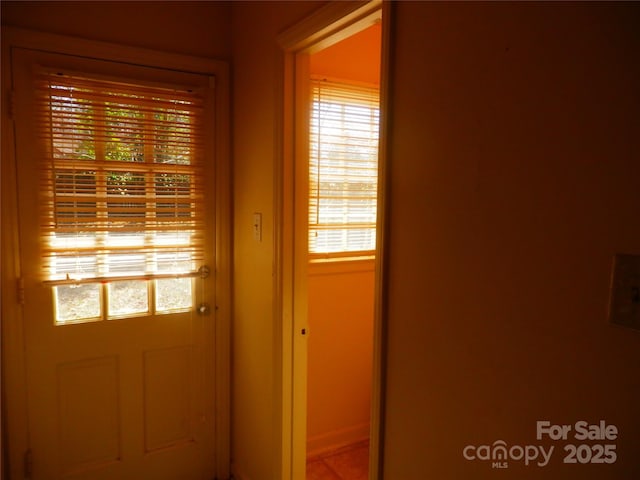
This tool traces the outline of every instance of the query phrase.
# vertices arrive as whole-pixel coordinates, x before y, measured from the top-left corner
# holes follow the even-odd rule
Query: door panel
[[[119,461],[122,455],[119,428],[121,422],[119,408],[119,364],[117,356],[106,356],[101,358],[85,359],[59,364],[56,371],[58,396],[60,444],[66,446],[62,452],[61,466],[63,475],[67,475],[77,471],[101,469],[105,465]]]
[[[192,294],[190,310],[170,308],[181,300],[172,299],[172,290],[149,285],[156,280],[142,280],[140,291],[149,290],[149,305],[155,305],[155,297],[162,292],[166,308],[139,308],[150,311],[142,315],[102,316],[83,323],[56,323],[54,304],[63,300],[45,276],[40,235],[40,190],[42,186],[39,164],[41,139],[35,125],[37,110],[33,89],[35,71],[56,68],[98,76],[122,78],[127,83],[178,85],[205,91],[206,129],[213,130],[213,94],[210,77],[16,48],[12,61],[16,108],[15,121],[18,184],[20,252],[24,287],[24,316],[28,414],[34,480],[69,478],[86,480],[143,478],[147,480],[210,479],[215,475],[214,427],[213,326],[214,314],[197,315],[196,305],[214,303],[213,279],[196,278],[179,280]],[[206,188],[203,203],[206,213],[204,264],[215,265],[215,209],[213,188]],[[105,309],[111,304],[113,311],[136,311],[135,305],[128,310],[126,298],[116,305],[113,301],[114,289],[105,288],[98,282],[96,301]],[[212,151],[209,147],[204,154],[204,182],[214,186]],[[66,293],[80,292],[86,285],[72,285]]]
[[[192,387],[193,383],[192,346],[149,350],[144,353],[144,395],[145,451],[150,453],[170,446],[193,441],[193,432],[191,423],[193,407],[192,400],[193,396]]]

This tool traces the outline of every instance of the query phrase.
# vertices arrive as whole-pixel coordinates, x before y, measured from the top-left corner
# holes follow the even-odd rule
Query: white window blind
[[[375,250],[376,227],[377,185],[379,122],[379,89],[323,80],[313,79],[312,84],[312,103],[310,129],[309,194],[309,251],[311,257],[368,254]]]
[[[42,162],[44,173],[42,223],[44,265],[50,280],[99,278],[103,281],[146,274],[191,272],[203,255],[203,202],[201,176],[203,145],[203,99],[198,92],[77,76],[73,74],[42,72],[37,75],[39,116],[38,123],[44,146]]]

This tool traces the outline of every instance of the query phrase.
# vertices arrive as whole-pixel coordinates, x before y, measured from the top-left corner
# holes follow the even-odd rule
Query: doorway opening
[[[319,478],[353,480],[379,478],[381,470],[383,365],[382,284],[382,239],[384,207],[384,151],[385,119],[380,115],[385,96],[389,7],[377,0],[364,3],[331,2],[278,37],[284,52],[282,164],[278,187],[281,218],[279,236],[279,308],[282,320],[282,478],[288,480]],[[357,463],[342,470],[337,465],[351,449]]]
[[[308,212],[307,320],[308,326],[306,472],[307,478],[357,480],[369,478],[369,442],[373,365],[373,352],[378,149],[379,137],[381,22],[377,22],[330,46],[309,55],[308,68],[310,86]]]

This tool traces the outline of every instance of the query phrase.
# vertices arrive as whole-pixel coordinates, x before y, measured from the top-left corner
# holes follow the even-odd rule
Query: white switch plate
[[[609,316],[610,322],[619,325],[640,330],[640,255],[620,254],[616,254],[614,258],[610,302]]]
[[[255,241],[261,242],[262,240],[262,214],[260,213],[254,213],[253,216],[253,236]]]

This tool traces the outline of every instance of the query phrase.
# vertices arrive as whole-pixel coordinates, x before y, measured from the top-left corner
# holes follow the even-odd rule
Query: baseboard
[[[231,480],[252,480],[247,475],[242,472],[241,468],[234,464],[232,464],[231,467]]]
[[[370,433],[370,427],[369,423],[365,423],[325,433],[308,438],[307,443],[307,458],[311,458],[323,455],[332,451],[340,449],[346,446],[368,440]]]

